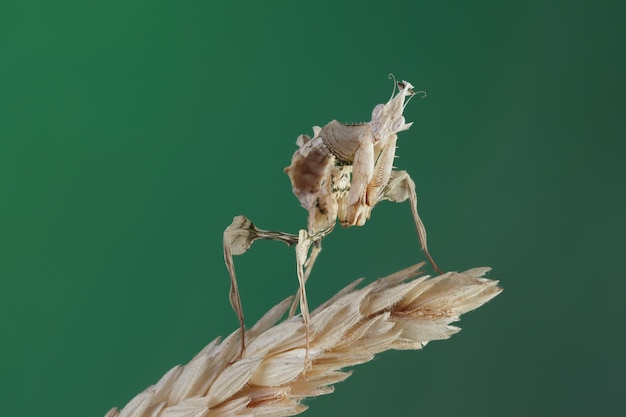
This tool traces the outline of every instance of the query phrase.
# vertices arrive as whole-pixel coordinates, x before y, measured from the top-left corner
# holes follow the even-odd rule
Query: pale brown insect
[[[308,211],[307,229],[301,229],[297,235],[259,229],[245,216],[236,216],[224,233],[224,257],[231,279],[230,301],[239,319],[241,332],[241,355],[245,349],[245,333],[244,316],[232,256],[242,254],[258,239],[277,240],[296,246],[296,269],[299,282],[299,291],[290,311],[293,316],[299,302],[303,319],[307,329],[307,348],[308,344],[308,328],[310,320],[305,285],[321,248],[321,240],[332,231],[337,221],[344,227],[361,226],[368,220],[375,205],[382,200],[401,202],[409,199],[421,247],[430,263],[437,272],[441,273],[428,251],[425,227],[418,214],[415,184],[407,172],[392,169],[395,156],[397,133],[409,129],[413,123],[406,123],[402,113],[411,96],[415,94],[413,87],[408,81],[397,82],[398,91],[394,93],[388,102],[373,107],[371,122],[356,124],[344,124],[334,120],[323,127],[313,126],[313,137],[301,134],[295,142],[299,147],[293,155],[291,163],[285,170],[291,181],[293,191],[303,207]]]

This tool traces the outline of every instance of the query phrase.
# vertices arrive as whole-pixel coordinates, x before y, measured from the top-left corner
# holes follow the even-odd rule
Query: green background
[[[620,264],[624,256],[625,99],[624,8],[617,2],[332,2],[55,2],[1,2],[0,13],[0,414],[8,416],[103,416],[112,406],[121,406],[175,365],[186,362],[214,337],[228,335],[238,324],[227,299],[229,280],[222,258],[221,233],[235,214],[246,214],[262,228],[295,232],[305,224],[306,214],[292,194],[283,168],[289,164],[297,135],[335,118],[347,122],[368,120],[373,106],[388,99],[391,91],[390,71],[428,93],[427,99],[413,99],[404,114],[414,127],[400,135],[397,164],[415,178],[431,252],[442,268],[454,271],[487,264],[506,290],[490,303],[462,319],[462,333],[417,352],[389,352],[362,366],[331,395],[309,401],[308,416],[594,416],[619,414],[626,393],[624,312],[626,281]],[[382,203],[364,228],[338,229],[328,238],[307,289],[313,307],[359,276],[371,280],[422,260],[408,204]],[[297,289],[293,250],[275,242],[261,242],[236,260],[248,323]]]

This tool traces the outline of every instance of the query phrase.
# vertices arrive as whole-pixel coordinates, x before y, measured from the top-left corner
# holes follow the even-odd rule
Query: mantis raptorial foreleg
[[[346,200],[347,207],[346,212],[347,214],[345,223],[349,225],[363,226],[368,219],[373,205],[368,203],[368,189],[369,185],[373,179],[376,167],[375,140],[370,130],[365,134],[358,134],[359,146],[353,157],[352,180]]]

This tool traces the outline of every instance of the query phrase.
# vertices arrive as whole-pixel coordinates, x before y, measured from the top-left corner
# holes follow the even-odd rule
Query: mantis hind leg
[[[239,357],[243,355],[245,348],[245,323],[240,294],[238,287],[233,258],[233,255],[239,255],[245,253],[250,247],[254,241],[258,239],[282,241],[290,246],[299,242],[299,236],[287,233],[281,232],[268,231],[257,228],[249,219],[243,216],[236,216],[231,224],[225,229],[223,236],[223,247],[225,263],[230,275],[231,283],[229,296],[231,305],[239,320],[241,337],[241,347]]]

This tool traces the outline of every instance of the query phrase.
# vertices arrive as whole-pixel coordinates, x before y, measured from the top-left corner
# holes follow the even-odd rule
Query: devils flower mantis
[[[322,239],[332,231],[337,221],[344,227],[363,226],[369,218],[374,207],[379,201],[388,200],[395,202],[410,201],[412,213],[422,250],[435,270],[441,273],[428,251],[425,227],[418,214],[415,184],[407,172],[392,169],[395,156],[397,133],[409,129],[413,123],[406,123],[402,113],[411,96],[415,94],[413,87],[408,81],[397,82],[397,88],[388,102],[374,107],[370,123],[344,124],[334,120],[323,127],[313,126],[313,137],[301,134],[296,141],[298,148],[294,154],[291,163],[285,170],[290,179],[294,193],[308,213],[307,228],[300,230],[298,234],[261,230],[244,216],[236,216],[224,233],[224,258],[231,280],[230,301],[239,319],[241,332],[241,355],[245,349],[245,333],[244,316],[232,257],[246,252],[256,239],[278,240],[295,246],[296,256],[296,270],[299,283],[299,291],[290,311],[293,316],[298,303],[307,329],[307,346],[310,319],[305,287],[316,259],[320,252]]]

